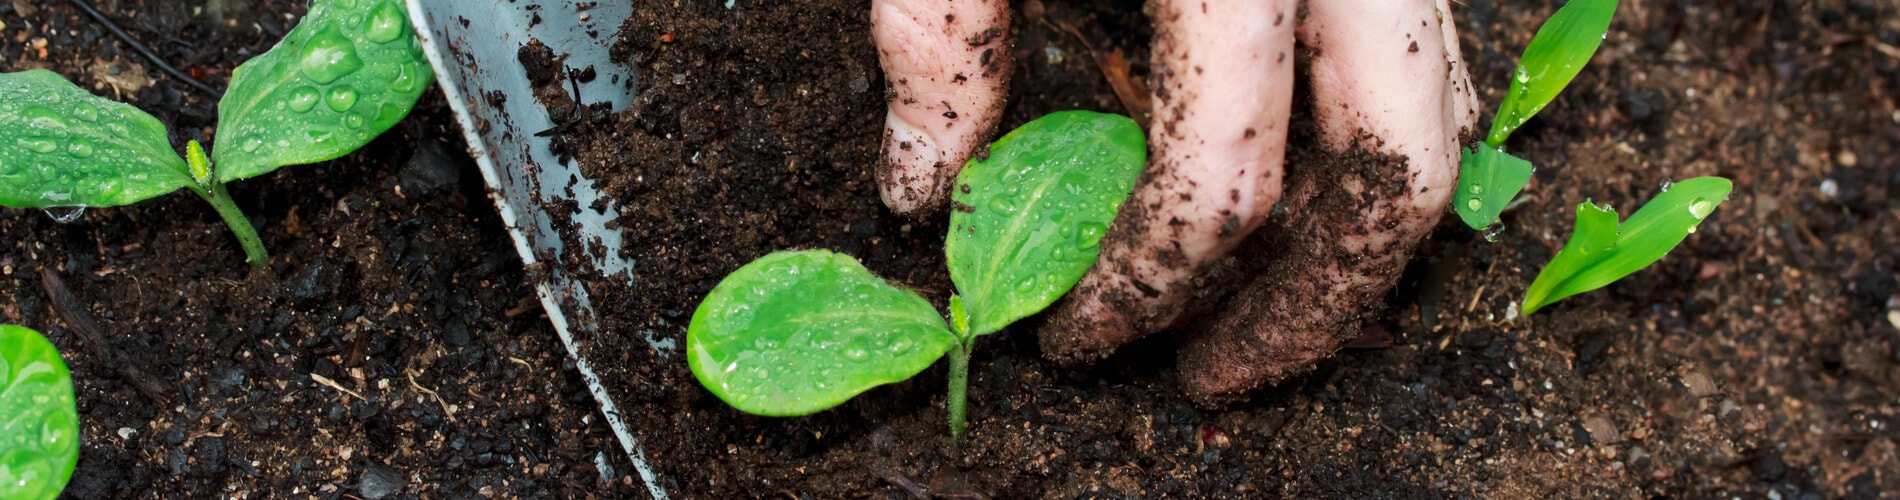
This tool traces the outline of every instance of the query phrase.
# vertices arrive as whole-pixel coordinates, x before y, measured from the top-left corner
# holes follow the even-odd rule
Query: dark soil
[[[431,92],[410,118],[357,153],[325,164],[293,167],[230,186],[231,192],[259,230],[272,257],[269,267],[252,271],[230,232],[205,202],[182,192],[122,208],[88,210],[75,222],[62,225],[38,211],[0,209],[0,321],[36,327],[60,347],[74,373],[85,446],[67,496],[81,498],[321,497],[626,496],[644,488],[626,474],[632,470],[549,327],[439,93]],[[0,70],[52,69],[94,92],[139,106],[169,125],[175,145],[215,135],[215,100],[163,74],[66,1],[0,2]],[[171,64],[221,89],[235,65],[271,47],[306,9],[301,1],[228,2],[253,5],[228,32],[214,18],[190,16],[201,2],[105,0],[95,4]],[[50,273],[72,294],[69,302],[49,293],[42,272]],[[101,341],[89,346],[74,325],[94,321]],[[611,461],[614,476],[602,478],[596,457]]]
[[[1458,496],[1683,496],[1875,497],[1900,494],[1900,336],[1893,246],[1900,244],[1895,97],[1900,28],[1895,5],[1866,1],[1734,3],[1625,2],[1604,49],[1569,91],[1509,143],[1510,150],[1543,166],[1525,204],[1504,216],[1508,229],[1492,244],[1447,216],[1356,344],[1311,373],[1220,411],[1199,410],[1177,391],[1171,354],[1179,332],[1138,343],[1090,369],[1064,370],[1044,361],[1033,340],[1034,319],[981,341],[973,364],[971,436],[959,445],[944,432],[941,364],[908,382],[876,389],[836,409],[800,419],[757,418],[735,412],[698,386],[678,352],[654,352],[645,334],[682,341],[693,307],[726,273],[767,252],[820,247],[856,256],[874,271],[941,303],[952,292],[940,259],[943,217],[907,221],[883,210],[872,187],[885,99],[863,0],[796,0],[767,3],[684,2],[641,9],[618,36],[615,55],[645,72],[637,103],[579,140],[584,170],[627,206],[619,226],[638,265],[631,277],[600,278],[592,288],[609,331],[587,345],[669,491],[688,497],[784,496],[820,498],[974,492],[997,497]],[[1667,181],[1702,175],[1730,176],[1737,191],[1712,220],[1662,263],[1604,290],[1570,299],[1533,318],[1515,318],[1511,304],[1569,235],[1572,206],[1589,199],[1635,209]],[[1121,51],[1144,76],[1149,31],[1138,0],[1017,3],[1016,75],[1005,128],[1061,108],[1126,112],[1080,41],[1053,26],[1071,22],[1097,49]],[[1555,2],[1503,5],[1476,0],[1456,6],[1466,56],[1487,103],[1498,102],[1516,57]]]
[[[1900,74],[1900,6],[1871,0],[1693,3],[1627,0],[1597,61],[1508,147],[1543,168],[1496,244],[1448,220],[1421,250],[1363,340],[1309,374],[1219,411],[1198,409],[1177,391],[1172,368],[1178,332],[1143,341],[1088,369],[1059,369],[1041,359],[1030,321],[982,340],[971,368],[971,435],[959,445],[945,432],[942,366],[809,418],[773,419],[740,415],[697,386],[678,352],[654,352],[643,334],[682,340],[692,308],[726,273],[767,252],[795,247],[836,249],[941,303],[951,291],[941,258],[942,216],[916,221],[889,216],[870,186],[883,126],[882,82],[863,0],[689,1],[644,5],[618,37],[616,55],[641,67],[644,90],[632,108],[572,139],[588,173],[621,201],[633,276],[597,280],[591,291],[609,324],[587,345],[668,491],[679,497],[902,498],[923,490],[1007,497],[1893,497],[1900,494],[1900,258],[1900,150],[1894,94]],[[40,328],[64,350],[77,378],[86,446],[71,492],[76,497],[357,496],[392,479],[416,496],[637,496],[640,489],[555,341],[436,94],[428,95],[413,117],[359,153],[331,163],[286,169],[232,187],[274,253],[271,267],[253,273],[214,212],[187,194],[87,214],[64,226],[37,212],[0,210],[0,320]],[[1716,174],[1736,180],[1735,196],[1666,260],[1622,282],[1513,321],[1510,305],[1569,235],[1572,206],[1589,198],[1632,210],[1669,180]],[[63,1],[0,2],[0,69],[51,68],[100,93],[141,105],[172,127],[176,143],[211,135],[213,102],[153,69]],[[1079,41],[1025,15],[1071,22],[1100,49],[1122,51],[1145,75],[1147,25],[1137,0],[1017,4],[1017,71],[1005,128],[1061,108],[1125,112]],[[235,63],[270,46],[302,2],[259,1],[255,27],[224,33],[181,2],[119,1],[101,5],[173,63],[221,87]],[[1495,104],[1518,53],[1555,2],[1453,4],[1476,85]],[[43,287],[41,270],[56,272],[107,336],[102,350],[82,345]],[[149,398],[126,378],[133,366],[164,392]],[[603,486],[592,463],[603,453],[617,473]],[[129,86],[121,75],[143,71],[156,79]],[[319,375],[367,398],[362,400],[317,382]]]

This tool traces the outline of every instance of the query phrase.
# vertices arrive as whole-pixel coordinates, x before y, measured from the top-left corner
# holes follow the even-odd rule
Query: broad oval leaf
[[[1067,292],[1096,261],[1102,239],[1141,172],[1147,157],[1142,129],[1125,116],[1082,111],[1052,113],[1019,127],[991,145],[988,159],[970,161],[958,176],[946,249],[947,264],[969,314],[969,336],[993,333],[1020,319],[1040,311]]]
[[[1534,171],[1533,164],[1485,144],[1474,150],[1466,149],[1461,151],[1460,171],[1455,194],[1452,201],[1455,210],[1463,222],[1473,229],[1482,229],[1496,222],[1504,209],[1528,183]]]
[[[0,325],[0,499],[51,499],[56,497],[68,482],[75,468],[79,450],[79,429],[71,375],[56,348],[36,331],[12,325]]]
[[[1616,224],[1616,213],[1609,208],[1586,203],[1579,206],[1577,227],[1571,239],[1538,276],[1527,290],[1522,305],[1523,314],[1528,315],[1552,303],[1570,296],[1598,289],[1639,270],[1662,258],[1682,241],[1725,200],[1732,189],[1731,181],[1718,177],[1699,177],[1672,184],[1620,225]]]
[[[690,366],[700,383],[731,406],[749,413],[768,416],[797,416],[831,408],[872,387],[907,379],[931,365],[957,342],[932,304],[911,291],[899,289],[879,279],[851,257],[822,250],[776,252],[757,259],[727,276],[701,303],[691,319],[686,342]]]
[[[49,70],[31,70],[22,72],[0,74],[0,207],[37,208],[68,206],[114,206],[130,204],[194,185],[185,163],[169,145],[167,130],[156,118],[134,107],[91,94]]]
[[[1542,25],[1527,47],[1513,74],[1509,91],[1500,106],[1485,144],[1494,147],[1502,145],[1509,135],[1554,99],[1586,65],[1605,38],[1618,2],[1614,0],[1571,0]]]
[[[219,109],[219,128],[213,153],[218,179],[225,181],[253,177],[286,166],[331,160],[358,149],[405,117],[435,78],[409,22],[402,0],[327,0],[314,3],[307,16],[281,41],[269,51],[237,67]]]

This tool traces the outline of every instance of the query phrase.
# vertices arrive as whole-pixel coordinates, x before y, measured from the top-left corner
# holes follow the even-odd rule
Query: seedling
[[[1499,108],[1491,129],[1480,147],[1462,150],[1458,186],[1453,201],[1454,209],[1465,223],[1473,229],[1483,229],[1497,222],[1501,213],[1529,181],[1535,169],[1531,163],[1503,151],[1503,144],[1510,135],[1555,98],[1586,65],[1605,38],[1618,0],[1572,0],[1559,9],[1535,34],[1514,72],[1509,91]]]
[[[766,255],[738,269],[714,288],[695,311],[687,335],[688,363],[702,385],[738,410],[765,416],[799,416],[827,409],[875,386],[908,379],[949,353],[948,418],[953,436],[963,434],[969,357],[975,340],[1041,310],[1066,293],[1097,260],[1100,241],[1142,169],[1147,154],[1142,130],[1127,117],[1080,111],[1053,113],[1022,126],[992,144],[987,160],[970,160],[958,177],[945,253],[952,280],[960,293],[949,297],[949,323],[920,295],[879,280],[853,258],[823,250],[787,251]]]
[[[171,147],[167,130],[156,118],[134,107],[98,97],[46,69],[0,74],[0,189],[0,206],[23,208],[102,207],[131,204],[186,188],[208,201],[237,236],[253,266],[263,266],[267,257],[257,233],[228,195],[225,183],[268,173],[282,167],[334,159],[358,149],[405,117],[435,77],[410,27],[404,4],[399,0],[321,1],[313,4],[304,20],[271,50],[238,66],[219,106],[219,129],[210,159],[197,141],[188,141],[182,160]]]
[[[78,456],[79,429],[71,375],[56,348],[36,331],[17,326],[0,324],[0,499],[52,499],[58,496],[74,472]]]
[[[1607,204],[1600,206],[1587,201],[1578,206],[1576,227],[1566,245],[1539,274],[1527,291],[1522,303],[1523,314],[1527,316],[1550,304],[1568,297],[1600,288],[1637,271],[1660,259],[1681,242],[1726,199],[1732,188],[1731,180],[1718,177],[1699,177],[1664,186],[1663,191],[1619,225],[1617,213]]]

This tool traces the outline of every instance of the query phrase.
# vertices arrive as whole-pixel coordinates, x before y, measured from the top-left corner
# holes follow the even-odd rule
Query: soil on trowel
[[[944,424],[942,365],[806,418],[761,418],[736,412],[698,385],[679,351],[692,310],[721,277],[759,256],[783,249],[822,248],[853,255],[874,271],[941,304],[952,291],[940,258],[945,215],[912,220],[890,215],[872,189],[887,96],[862,0],[686,1],[639,8],[614,41],[614,58],[641,72],[635,103],[572,138],[584,171],[622,204],[619,225],[635,270],[591,284],[604,326],[586,345],[667,490],[686,497],[1154,497],[1729,496],[1797,498],[1872,498],[1900,494],[1900,335],[1894,247],[1900,243],[1894,90],[1900,59],[1897,6],[1872,0],[1800,2],[1624,2],[1601,52],[1564,94],[1506,146],[1541,169],[1493,243],[1449,217],[1419,249],[1394,290],[1361,326],[1366,335],[1313,371],[1219,410],[1198,409],[1176,390],[1172,352],[1180,332],[1162,333],[1089,368],[1059,369],[1040,357],[1030,320],[980,341],[972,365],[970,435],[953,442]],[[1618,283],[1521,318],[1512,304],[1570,234],[1574,206],[1589,199],[1631,211],[1673,179],[1717,174],[1735,180],[1735,194],[1667,259]],[[1132,60],[1131,74],[1144,79],[1150,29],[1140,1],[1013,1],[1016,70],[1004,129],[1058,109],[1127,112],[1089,48]],[[1557,2],[1454,2],[1464,54],[1485,103],[1498,102],[1519,53]],[[1295,134],[1295,150],[1310,149],[1310,131]]]
[[[268,267],[252,270],[231,233],[207,203],[183,192],[124,207],[88,210],[65,224],[38,210],[0,209],[0,322],[35,327],[60,348],[74,375],[83,447],[67,496],[74,498],[304,498],[625,497],[644,490],[541,311],[440,93],[429,92],[409,118],[355,154],[331,162],[287,168],[228,186],[272,254]],[[69,1],[0,1],[0,71],[47,68],[100,95],[137,105],[167,125],[174,146],[215,137],[216,99],[163,73]],[[90,3],[182,73],[223,90],[235,65],[270,48],[306,12],[306,1],[212,2],[237,9],[212,13],[199,2],[105,0]]]

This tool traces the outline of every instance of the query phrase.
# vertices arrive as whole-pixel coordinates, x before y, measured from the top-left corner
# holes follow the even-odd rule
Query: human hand
[[[1209,327],[1189,334],[1178,352],[1180,379],[1188,395],[1205,404],[1218,403],[1309,369],[1356,333],[1357,321],[1380,301],[1409,258],[1413,246],[1439,221],[1455,186],[1460,146],[1477,116],[1446,0],[1333,0],[1307,3],[1303,19],[1294,0],[1154,0],[1157,27],[1152,56],[1154,117],[1149,133],[1150,165],[1106,237],[1096,266],[1052,312],[1039,334],[1045,356],[1065,364],[1090,362],[1139,337],[1179,324],[1207,269],[1283,205],[1289,213],[1274,226],[1287,251],[1222,305]],[[885,202],[898,213],[925,214],[941,204],[961,165],[988,140],[1000,116],[1009,77],[1007,7],[1003,1],[876,0],[872,17],[881,59],[894,93],[887,121],[887,164],[878,171]],[[1296,37],[1307,52],[1313,113],[1324,153],[1290,170],[1284,168],[1294,83]]]

